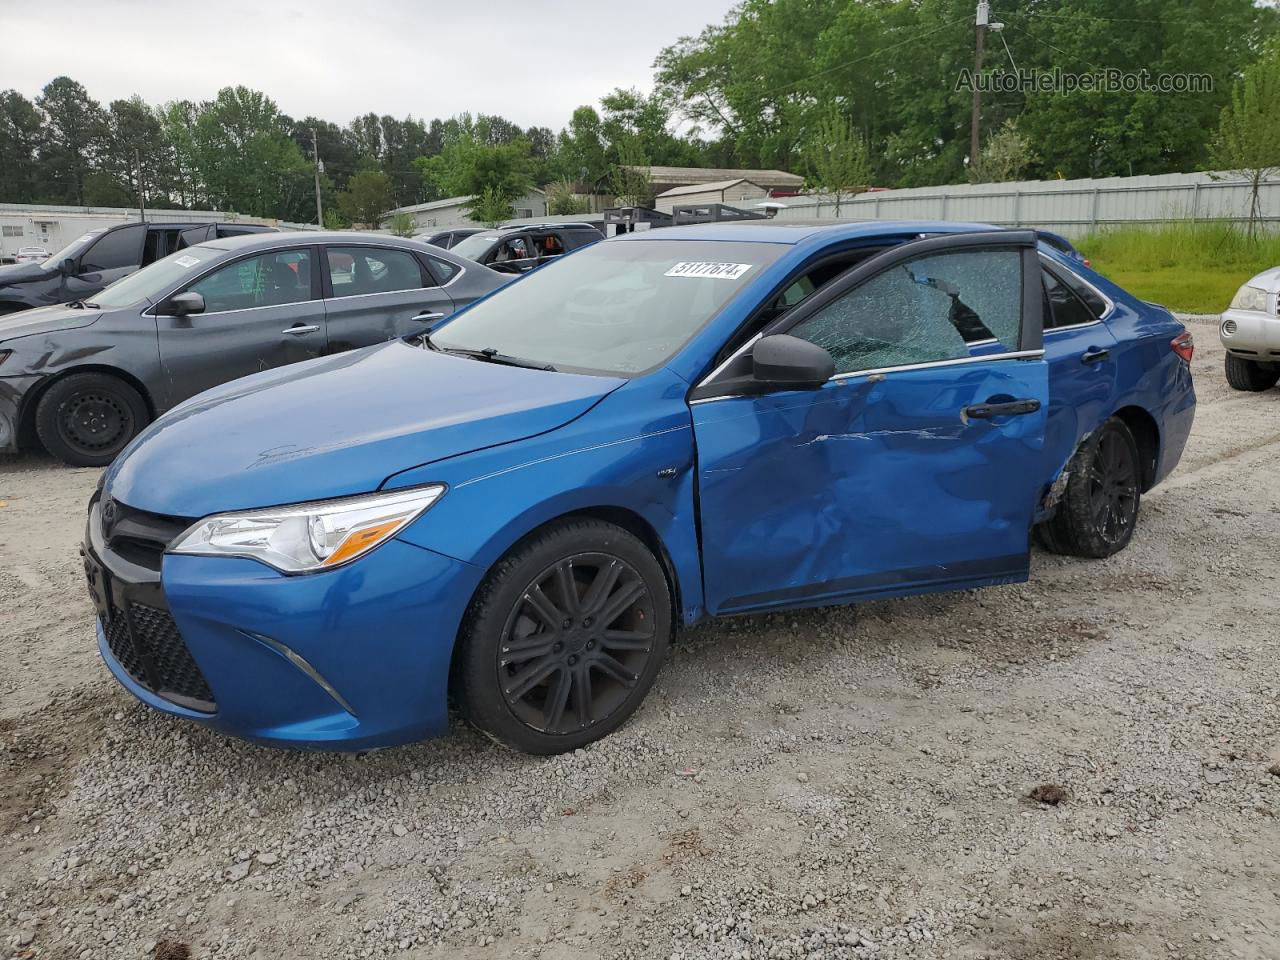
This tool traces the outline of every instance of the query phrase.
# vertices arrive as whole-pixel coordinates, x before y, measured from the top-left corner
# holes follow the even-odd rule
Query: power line
[[[1102,69],[1100,65],[1091,61],[1080,55],[1071,53],[1041,38],[1034,35],[1022,28],[1010,24],[1005,27],[1014,30],[1032,39],[1069,58],[1076,59],[1097,70]]]
[[[1165,18],[1166,19],[1109,17],[1084,14],[1057,14],[1021,11],[1013,11],[1001,15],[1006,16],[1048,19],[1079,20],[1088,20],[1106,22],[1155,24],[1165,25],[1174,24],[1202,24],[1203,20],[1193,19]]]

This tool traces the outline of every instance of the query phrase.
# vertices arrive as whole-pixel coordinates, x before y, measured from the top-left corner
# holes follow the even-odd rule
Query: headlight
[[[170,548],[171,553],[213,556],[236,556],[259,560],[289,574],[316,572],[349,563],[385,542],[427,510],[446,490],[442,484],[406,490],[211,516],[191,526]]]
[[[1266,308],[1267,291],[1261,288],[1245,285],[1238,290],[1230,305],[1230,309],[1234,309],[1265,312]]]

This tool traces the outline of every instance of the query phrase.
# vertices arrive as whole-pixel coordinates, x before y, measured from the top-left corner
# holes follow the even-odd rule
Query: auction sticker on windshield
[[[735,280],[741,277],[751,268],[752,264],[716,262],[678,262],[667,271],[664,276],[710,278]]]
[[[200,262],[199,259],[188,255],[184,255],[175,259],[176,264],[185,268],[189,268],[195,266]]]

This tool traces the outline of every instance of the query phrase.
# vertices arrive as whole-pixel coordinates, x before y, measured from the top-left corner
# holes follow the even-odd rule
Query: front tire
[[[40,398],[35,413],[36,430],[41,443],[51,455],[72,466],[97,467],[108,465],[149,421],[148,407],[138,391],[119,378],[101,373],[72,374],[55,382]]]
[[[1053,516],[1036,531],[1038,542],[1052,553],[1100,559],[1114,555],[1128,545],[1135,528],[1141,500],[1141,462],[1137,443],[1123,420],[1113,417],[1108,420],[1082,444],[1068,465],[1066,487]]]
[[[495,566],[473,598],[461,630],[455,689],[462,712],[473,725],[504,745],[523,752],[546,755],[569,751],[608,735],[633,714],[653,684],[669,647],[672,629],[671,594],[663,568],[643,542],[622,528],[593,518],[558,522],[523,542]]]
[[[1228,353],[1225,358],[1225,373],[1229,385],[1236,390],[1252,392],[1260,392],[1274,387],[1280,380],[1280,364],[1265,365]]]

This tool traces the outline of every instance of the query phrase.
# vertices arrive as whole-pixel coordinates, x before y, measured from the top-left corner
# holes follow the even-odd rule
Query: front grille
[[[160,571],[164,550],[193,523],[190,519],[159,514],[138,510],[116,500],[104,499],[101,506],[104,539],[108,547],[135,564],[156,572]]]
[[[113,607],[111,621],[104,630],[109,648],[116,659],[135,681],[149,690],[190,708],[213,712],[214,698],[205,678],[191,655],[168,611],[135,602],[128,602],[128,615],[118,607]]]

